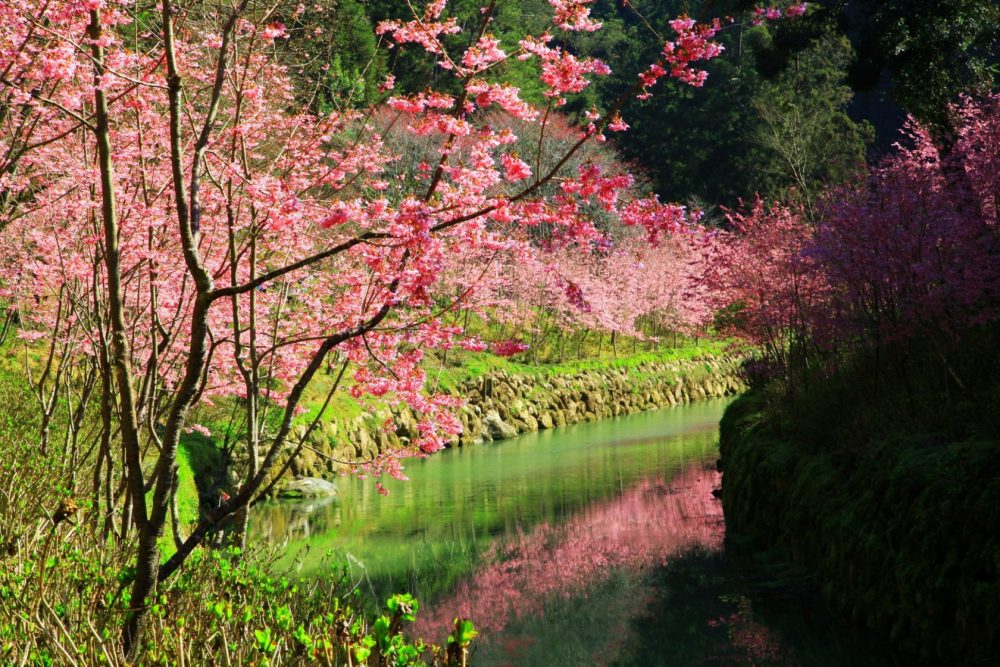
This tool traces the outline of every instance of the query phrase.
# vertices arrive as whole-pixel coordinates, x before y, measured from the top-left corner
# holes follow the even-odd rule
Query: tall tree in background
[[[895,139],[905,113],[897,105],[933,127],[940,140],[949,141],[947,106],[961,90],[988,91],[996,80],[1000,10],[991,0],[901,0],[875,3],[852,0],[823,0],[812,4],[801,21],[751,28],[737,24],[719,36],[727,52],[710,65],[714,86],[696,90],[672,83],[671,94],[640,104],[630,111],[631,132],[619,138],[623,151],[649,174],[652,188],[666,198],[732,206],[759,193],[767,197],[783,197],[791,185],[800,199],[824,177],[840,181],[857,163],[864,144],[874,139],[864,121],[874,122],[879,134],[878,150],[886,150]],[[309,34],[289,18],[289,47],[299,51],[304,80],[318,82],[308,99],[317,105],[363,105],[368,103],[385,68],[396,76],[398,89],[416,93],[430,86],[447,89],[455,85],[423,50],[401,45],[375,57],[374,23],[411,11],[405,0],[341,0],[325,9],[307,9]],[[592,10],[603,30],[559,36],[560,44],[571,52],[594,54],[609,64],[613,75],[584,91],[565,108],[580,118],[590,107],[610,104],[632,83],[631,73],[655,55],[654,37],[669,31],[667,21],[684,12],[703,20],[755,9],[753,0],[638,0],[622,3],[599,0]],[[497,5],[491,28],[502,49],[514,53],[522,36],[543,30],[549,5],[543,0]],[[536,63],[513,58],[498,64],[483,77],[519,86],[523,100],[540,105],[545,102]],[[464,0],[448,6],[444,14],[467,32],[476,8]],[[823,169],[807,155],[809,145],[825,145]],[[441,36],[450,49],[465,46],[465,33]],[[795,109],[786,102],[796,96]]]
[[[964,92],[987,93],[996,87],[1000,53],[1000,6],[992,0],[891,0],[884,2],[870,2],[866,0],[821,0],[810,5],[810,10],[802,21],[773,27],[774,39],[761,63],[767,77],[782,68],[813,40],[826,33],[841,34],[850,40],[855,53],[848,67],[848,83],[854,92],[863,94],[863,102],[852,107],[853,118],[871,120],[878,130],[878,148],[882,153],[889,152],[908,113],[932,127],[939,140],[949,141],[951,121],[948,108]],[[738,6],[749,7],[753,2],[742,0]]]
[[[826,181],[842,182],[863,163],[870,131],[865,124],[853,121],[846,112],[852,93],[844,84],[853,55],[851,46],[822,12],[815,18],[811,8],[801,20],[784,24],[736,25],[719,35],[726,52],[708,65],[714,86],[692,90],[668,81],[672,94],[647,100],[636,106],[627,118],[633,129],[618,140],[624,152],[644,167],[655,190],[666,198],[732,207],[759,194],[768,198],[785,198],[793,187],[793,197],[806,204]],[[574,36],[575,42],[607,58],[614,74],[598,83],[582,103],[597,103],[618,94],[629,82],[622,74],[649,56],[642,37],[658,30],[671,11],[689,10],[698,15],[722,14],[733,10],[733,3],[699,2],[628,3],[622,6],[599,5],[599,15],[609,29],[595,34]]]
[[[378,87],[386,74],[385,53],[379,51],[373,24],[359,0],[337,0],[328,4],[317,4],[300,11],[292,11],[286,19],[288,38],[283,48],[283,60],[288,64],[296,79],[298,95],[303,103],[322,113],[337,109],[368,106],[378,98]]]
[[[719,40],[726,50],[708,66],[713,85],[695,89],[667,81],[669,94],[641,101],[631,108],[627,119],[631,127],[629,132],[616,139],[625,154],[642,166],[648,176],[652,189],[665,198],[680,201],[735,205],[739,199],[753,194],[756,186],[751,180],[760,150],[754,135],[754,114],[751,101],[759,79],[748,51],[742,44],[745,26],[734,26],[720,34]],[[606,3],[599,5],[599,16],[609,29],[592,35],[576,35],[576,44],[602,55],[610,65],[613,74],[597,84],[586,99],[580,100],[578,112],[619,94],[631,84],[626,73],[650,57],[649,36],[662,30],[671,12],[690,11],[695,15],[706,13],[703,3],[639,1],[621,5]]]
[[[831,12],[836,12],[844,31],[854,40],[857,56],[851,68],[851,83],[858,91],[878,86],[883,72],[887,71],[891,76],[893,96],[906,111],[940,131],[951,126],[947,106],[955,101],[959,93],[974,90],[985,93],[996,85],[1000,51],[1000,6],[993,0],[897,0],[886,2],[868,2],[860,0],[840,0],[827,3]]]
[[[874,138],[869,124],[854,122],[845,111],[853,93],[844,81],[846,68],[851,58],[851,48],[846,38],[828,32],[797,54],[774,79],[761,81],[752,101],[760,123],[755,131],[766,158],[761,164],[761,192],[774,193],[790,190],[789,200],[802,205],[809,220],[817,218],[816,203],[820,192],[831,184],[841,184],[864,171],[866,145]]]

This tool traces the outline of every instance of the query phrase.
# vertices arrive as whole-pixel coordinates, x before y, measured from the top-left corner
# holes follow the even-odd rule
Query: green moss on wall
[[[1000,664],[1000,581],[1000,475],[1000,442],[979,438],[954,442],[942,434],[901,432],[864,443],[829,449],[798,440],[782,421],[766,411],[760,394],[749,394],[732,404],[722,422],[723,500],[729,530],[753,535],[794,560],[816,569],[827,597],[857,622],[883,633],[903,650],[935,664]]]

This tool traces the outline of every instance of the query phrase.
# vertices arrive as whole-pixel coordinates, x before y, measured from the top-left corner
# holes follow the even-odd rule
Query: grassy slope
[[[485,353],[450,353],[448,364],[436,359],[429,359],[426,365],[429,387],[446,391],[454,389],[464,382],[494,371],[505,371],[512,374],[545,376],[570,375],[584,371],[611,368],[633,369],[645,364],[684,360],[721,354],[727,345],[727,341],[703,341],[699,344],[663,350],[616,356],[605,354],[600,357],[557,363],[532,365]]]
[[[195,481],[199,474],[210,469],[215,465],[212,459],[217,457],[217,452],[210,441],[192,435],[184,438],[178,457],[179,478],[178,497],[178,511],[182,524],[188,524],[196,521],[199,515],[199,490]],[[41,355],[30,348],[26,352],[21,342],[13,337],[0,346],[0,382],[8,399],[8,416],[18,411],[33,410],[33,399],[28,390],[24,373],[24,365],[26,361],[37,375],[41,365]],[[37,433],[31,432],[28,424],[20,423],[21,437],[37,437]],[[172,541],[167,536],[163,542],[165,550],[172,551]]]

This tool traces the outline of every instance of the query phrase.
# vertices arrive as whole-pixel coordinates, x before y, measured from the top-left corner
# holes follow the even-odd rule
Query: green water
[[[276,567],[308,578],[345,562],[359,591],[374,603],[397,591],[412,591],[423,604],[413,633],[440,642],[455,615],[472,618],[481,632],[473,665],[893,664],[882,649],[865,637],[855,640],[851,630],[836,630],[837,643],[828,634],[837,624],[823,612],[811,592],[801,601],[800,582],[792,577],[793,595],[773,601],[774,576],[756,574],[723,551],[724,524],[720,504],[711,493],[720,480],[713,466],[717,455],[717,425],[727,401],[707,402],[530,434],[510,441],[444,451],[425,460],[411,459],[405,466],[409,481],[384,481],[390,495],[380,496],[371,480],[340,479],[340,496],[333,501],[276,503],[256,509],[251,525],[251,539],[282,547]],[[798,613],[796,606],[808,607],[809,614]]]

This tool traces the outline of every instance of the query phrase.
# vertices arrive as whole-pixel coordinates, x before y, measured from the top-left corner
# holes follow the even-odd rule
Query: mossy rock
[[[277,493],[278,498],[293,499],[308,499],[336,497],[339,491],[336,485],[329,481],[313,477],[304,477],[284,483]]]

